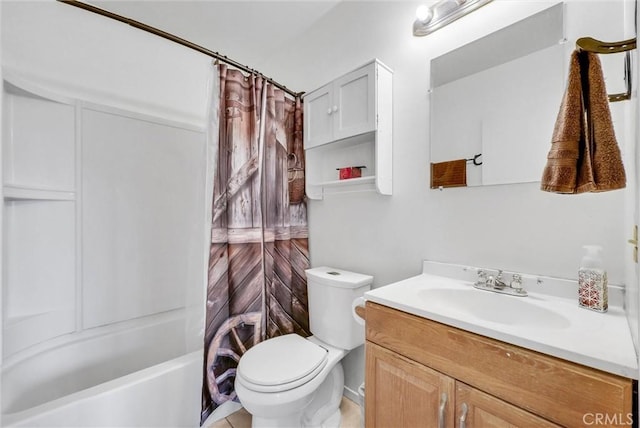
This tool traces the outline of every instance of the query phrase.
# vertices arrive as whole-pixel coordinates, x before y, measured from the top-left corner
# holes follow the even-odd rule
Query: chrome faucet
[[[503,283],[502,277],[503,271],[499,270],[497,275],[494,279],[494,277],[490,275],[487,279],[486,281],[486,285],[494,289],[504,289],[507,285],[504,281]]]
[[[527,292],[523,289],[523,280],[521,274],[512,274],[511,281],[507,284],[503,278],[503,271],[498,269],[496,276],[488,275],[485,270],[479,269],[477,272],[477,280],[474,284],[474,287],[478,289],[517,296],[527,296]]]

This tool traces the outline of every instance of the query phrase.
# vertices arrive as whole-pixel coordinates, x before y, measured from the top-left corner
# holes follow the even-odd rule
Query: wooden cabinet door
[[[323,144],[327,143],[333,140],[333,123],[334,119],[333,106],[332,84],[328,84],[307,95],[304,100],[304,125],[303,129],[304,137],[304,148],[308,149]]]
[[[334,81],[332,113],[334,122],[334,139],[338,140],[376,130],[376,67],[376,63],[367,66],[352,72]]]
[[[516,428],[520,427],[525,428],[534,427],[538,428],[555,427],[559,426],[524,410],[503,401],[481,391],[473,388],[461,382],[456,382],[456,394],[455,398],[456,402],[456,428]]]
[[[366,342],[366,360],[365,427],[372,428],[432,427],[449,428],[454,427],[454,391],[455,381],[451,378],[370,342]]]

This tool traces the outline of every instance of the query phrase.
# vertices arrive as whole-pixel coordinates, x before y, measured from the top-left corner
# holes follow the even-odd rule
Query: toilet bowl
[[[290,334],[269,339],[256,345],[242,355],[236,373],[235,388],[239,401],[252,416],[252,427],[338,427],[340,423],[339,407],[344,387],[344,376],[341,361],[348,351],[364,343],[364,328],[355,322],[351,314],[351,302],[369,290],[373,277],[326,267],[307,269],[310,329],[314,336],[304,338],[296,334]]]

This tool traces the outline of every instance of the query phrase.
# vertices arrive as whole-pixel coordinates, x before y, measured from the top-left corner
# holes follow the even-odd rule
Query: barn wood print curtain
[[[201,423],[220,404],[236,398],[234,390],[235,370],[240,357],[247,349],[266,338],[294,332],[308,337],[307,285],[304,270],[309,267],[306,205],[297,185],[304,182],[304,153],[302,145],[302,106],[299,97],[293,100],[258,75],[245,76],[239,71],[219,64],[219,134],[213,186],[213,214],[208,276],[206,320],[205,332],[203,397]]]

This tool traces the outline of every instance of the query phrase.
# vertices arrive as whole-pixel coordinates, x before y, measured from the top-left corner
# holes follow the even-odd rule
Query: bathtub
[[[197,427],[199,423],[201,399],[203,353],[201,349],[186,353],[185,318],[183,311],[172,311],[78,334],[58,339],[53,343],[10,358],[5,362],[2,372],[2,427]]]

